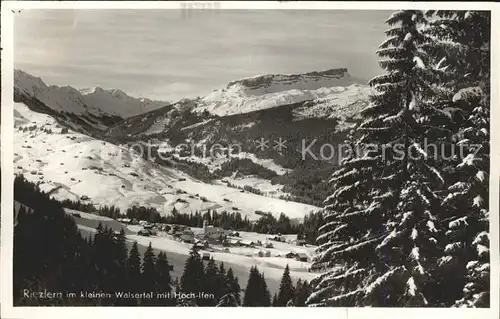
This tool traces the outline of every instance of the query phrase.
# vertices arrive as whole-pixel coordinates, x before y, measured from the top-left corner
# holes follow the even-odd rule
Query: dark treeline
[[[14,304],[23,306],[50,305],[144,305],[149,304],[168,305],[172,300],[167,299],[157,300],[153,298],[123,298],[116,294],[124,292],[155,291],[169,292],[171,284],[169,274],[170,268],[163,253],[155,257],[150,247],[147,251],[142,266],[136,244],[128,251],[123,230],[118,235],[110,229],[99,226],[94,237],[84,238],[79,232],[73,219],[65,213],[59,202],[51,199],[44,193],[40,191],[37,185],[26,181],[23,176],[16,176],[14,184],[14,199],[26,206],[21,206],[17,215],[17,224],[14,230],[13,274]],[[26,298],[25,292],[38,292],[46,291],[64,294],[55,298]],[[107,293],[106,297],[87,295],[81,295],[81,292],[96,293]],[[66,293],[76,293],[70,297]],[[148,282],[147,278],[154,278]]]
[[[112,205],[110,206],[105,205],[103,206],[97,207],[91,203],[85,203],[79,200],[72,200],[66,199],[61,201],[61,205],[66,208],[91,213],[116,219],[121,217],[120,209]]]
[[[288,265],[287,265],[282,276],[279,289],[274,295],[272,299],[266,283],[264,274],[259,272],[258,268],[255,266],[251,268],[244,296],[242,305],[248,307],[283,307],[288,306],[304,307],[305,303],[311,292],[310,286],[307,281],[298,280],[295,287],[290,276],[290,271]]]
[[[225,229],[229,229],[245,231],[251,231],[252,227],[252,223],[246,215],[244,218],[240,212],[229,212],[223,211],[219,213],[215,210],[208,210],[203,213],[198,212],[192,213],[179,213],[175,208],[170,215],[163,217],[167,223],[174,224],[180,224],[192,227],[202,227],[204,219],[208,221],[208,223],[216,227],[220,227]]]

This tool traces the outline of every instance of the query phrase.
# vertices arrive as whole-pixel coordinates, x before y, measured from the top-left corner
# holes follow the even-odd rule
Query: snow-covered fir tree
[[[381,44],[377,53],[381,59],[379,64],[387,73],[371,80],[370,85],[375,89],[370,105],[362,112],[363,122],[356,128],[354,145],[363,152],[348,158],[332,177],[334,193],[328,199],[326,222],[318,238],[319,254],[313,267],[326,267],[332,269],[312,282],[314,291],[308,300],[308,304],[318,306],[332,305],[343,306],[423,306],[433,304],[435,297],[435,283],[432,278],[440,252],[438,240],[440,199],[435,192],[445,187],[436,152],[425,146],[448,139],[451,134],[446,128],[450,119],[432,103],[436,100],[435,82],[440,73],[432,63],[432,57],[423,49],[432,39],[423,32],[422,26],[426,24],[424,13],[416,10],[395,11],[386,21],[391,27],[386,33],[388,39]]]
[[[445,90],[442,99],[443,104],[448,104],[448,109],[454,111],[454,125],[459,128],[454,132],[453,139],[454,152],[452,160],[448,163],[446,178],[448,185],[443,202],[445,232],[443,240],[444,244],[444,255],[439,262],[442,283],[448,287],[447,293],[442,296],[443,305],[467,306],[480,307],[489,305],[489,239],[488,232],[489,200],[490,132],[490,31],[491,20],[489,12],[470,11],[438,11],[429,13],[436,17],[428,29],[428,34],[436,39],[429,51],[439,62],[441,68],[446,68],[448,76],[443,78]]]

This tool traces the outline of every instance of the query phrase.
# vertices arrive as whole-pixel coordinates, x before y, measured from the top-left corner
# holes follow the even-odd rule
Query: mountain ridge
[[[96,87],[91,89],[79,89],[69,86],[48,85],[39,77],[34,76],[20,69],[14,69],[14,90],[21,94],[25,94],[38,99],[50,108],[56,111],[78,114],[90,113],[95,116],[117,116],[123,119],[129,117],[144,113],[170,104],[169,102],[161,101],[156,101],[145,98],[136,98],[129,95],[119,89],[104,89],[100,87]]]

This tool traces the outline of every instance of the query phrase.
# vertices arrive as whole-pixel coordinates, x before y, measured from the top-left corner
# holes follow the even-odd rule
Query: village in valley
[[[236,254],[251,257],[273,257],[284,258],[302,262],[305,271],[311,261],[310,255],[312,255],[316,246],[307,244],[304,239],[296,239],[297,235],[287,235],[277,234],[273,235],[231,230],[227,230],[220,227],[209,225],[207,220],[204,220],[202,228],[189,227],[184,225],[175,224],[153,223],[145,221],[127,218],[121,218],[116,220],[126,225],[126,228],[140,236],[157,238],[166,241],[176,241],[184,244],[188,247],[193,247],[200,250],[203,259],[207,260],[214,256],[210,253],[221,253]]]

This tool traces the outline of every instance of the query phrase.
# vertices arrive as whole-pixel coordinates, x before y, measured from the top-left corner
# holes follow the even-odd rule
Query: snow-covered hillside
[[[258,210],[278,215],[282,212],[293,218],[300,218],[309,212],[318,210],[318,207],[277,199],[264,197],[221,185],[203,183],[177,170],[163,167],[108,142],[98,140],[71,130],[63,135],[56,121],[48,115],[34,112],[21,103],[15,103],[15,135],[14,140],[15,150],[14,163],[16,172],[24,174],[28,180],[42,182],[41,189],[60,199],[75,199],[82,198],[96,204],[114,205],[120,208],[123,212],[132,205],[143,205],[157,208],[162,214],[169,214],[174,207],[181,212],[191,212],[212,209],[238,211],[252,219],[259,218],[254,212]],[[54,133],[47,133],[49,129]]]
[[[262,75],[231,82],[223,89],[215,91],[201,99],[196,111],[206,111],[219,116],[224,116],[250,112],[307,101],[338,101],[337,105],[349,104],[360,98],[366,99],[365,95],[367,88],[356,83],[345,69],[333,69],[326,71],[287,75],[280,74]],[[358,96],[353,95],[358,92]]]
[[[98,87],[91,89],[78,90],[72,87],[68,86],[61,87],[52,85],[48,86],[38,77],[33,76],[21,70],[14,70],[14,90],[20,93],[36,98],[42,102],[48,107],[58,112],[66,112],[76,114],[82,114],[89,113],[95,116],[118,116],[122,118],[126,118],[157,109],[170,103],[161,101],[154,101],[143,98],[134,98],[129,96],[122,91],[113,89],[107,90]]]

